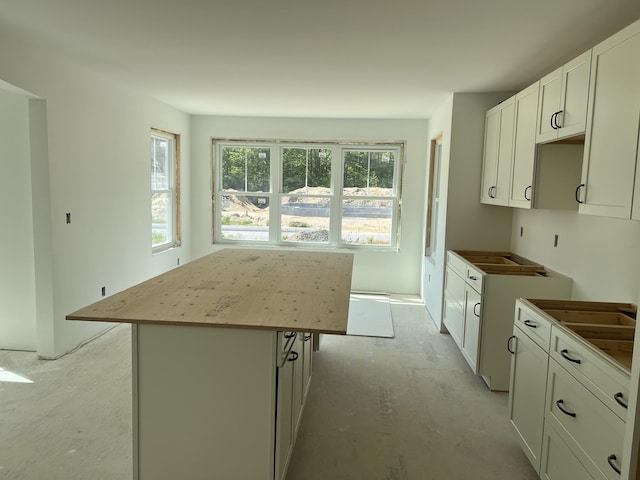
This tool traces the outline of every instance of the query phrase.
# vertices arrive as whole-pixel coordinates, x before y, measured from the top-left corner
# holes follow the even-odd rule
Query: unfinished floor
[[[517,443],[507,417],[508,394],[489,392],[481,379],[473,375],[449,335],[438,333],[422,304],[411,298],[392,298],[395,339],[343,336],[322,336],[321,351],[315,354],[311,389],[286,480],[403,480],[514,479],[525,480],[538,478]],[[0,382],[0,478],[8,480],[126,480],[132,478],[131,437],[131,365],[129,324],[119,326],[74,352],[56,361],[38,360],[33,353],[0,351],[0,368],[28,379],[34,383]]]

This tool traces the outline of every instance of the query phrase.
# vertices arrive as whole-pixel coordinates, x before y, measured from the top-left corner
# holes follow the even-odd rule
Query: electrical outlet
[[[559,236],[556,234],[555,233],[554,242],[554,247],[557,247],[558,245]]]
[[[70,224],[71,222],[71,214],[72,213],[68,212],[66,214],[66,224]]]
[[[101,293],[102,297],[105,297],[106,295],[106,288],[104,285],[101,289]]]
[[[181,265],[180,264],[180,258],[177,258],[177,266]]]
[[[523,226],[521,226],[520,229],[520,237],[523,237]]]

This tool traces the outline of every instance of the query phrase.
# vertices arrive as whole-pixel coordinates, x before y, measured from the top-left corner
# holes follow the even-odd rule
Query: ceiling
[[[450,92],[510,91],[520,89],[640,17],[640,0],[208,0],[0,0],[0,30],[28,38],[31,43],[91,68],[191,114],[350,118],[427,118]]]

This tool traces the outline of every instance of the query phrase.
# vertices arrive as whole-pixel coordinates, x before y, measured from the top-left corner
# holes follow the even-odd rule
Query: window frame
[[[400,229],[401,221],[403,170],[405,159],[405,141],[374,142],[271,140],[212,138],[212,174],[211,178],[212,208],[212,244],[229,244],[246,246],[310,248],[317,249],[327,248],[332,249],[341,248],[366,249],[380,251],[398,251],[400,246]],[[392,195],[380,197],[369,195],[357,198],[389,201],[393,204],[390,238],[390,244],[386,245],[342,242],[342,210],[343,196],[344,152],[350,150],[377,151],[394,151],[394,170]],[[259,195],[269,197],[269,222],[267,240],[239,240],[223,238],[221,205],[225,194],[222,181],[222,149],[229,146],[258,147],[271,147],[270,162],[270,190]],[[324,149],[331,150],[331,184],[328,195],[316,194],[294,194],[298,196],[325,197],[329,199],[330,206],[329,225],[329,241],[323,242],[282,240],[282,199],[293,194],[282,191],[283,150],[289,148],[312,149]]]
[[[171,207],[168,220],[171,234],[166,242],[154,245],[152,240],[151,244],[152,254],[160,253],[181,246],[180,198],[180,135],[167,130],[151,127],[150,132],[150,141],[157,138],[168,142],[168,167],[169,171],[168,180],[168,184],[166,189],[153,189],[153,169],[151,169],[150,183],[151,191],[151,199],[155,193],[162,193],[167,194],[171,200]],[[153,232],[153,211],[150,217],[151,223],[151,232]]]

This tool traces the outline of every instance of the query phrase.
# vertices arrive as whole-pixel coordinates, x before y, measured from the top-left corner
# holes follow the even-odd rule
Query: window
[[[431,150],[429,167],[427,213],[425,239],[425,256],[432,257],[436,254],[437,235],[439,202],[439,188],[440,162],[442,146],[442,136],[441,134],[431,141]]]
[[[179,208],[179,136],[168,132],[152,129],[151,136],[151,194],[152,248],[153,252],[158,252],[180,245]]]
[[[280,141],[240,141],[214,140],[213,150],[214,208],[213,222],[214,242],[267,243],[285,245],[305,244],[335,246],[363,246],[393,249],[398,247],[398,231],[400,206],[400,185],[403,143],[350,144],[346,143],[303,143]]]

